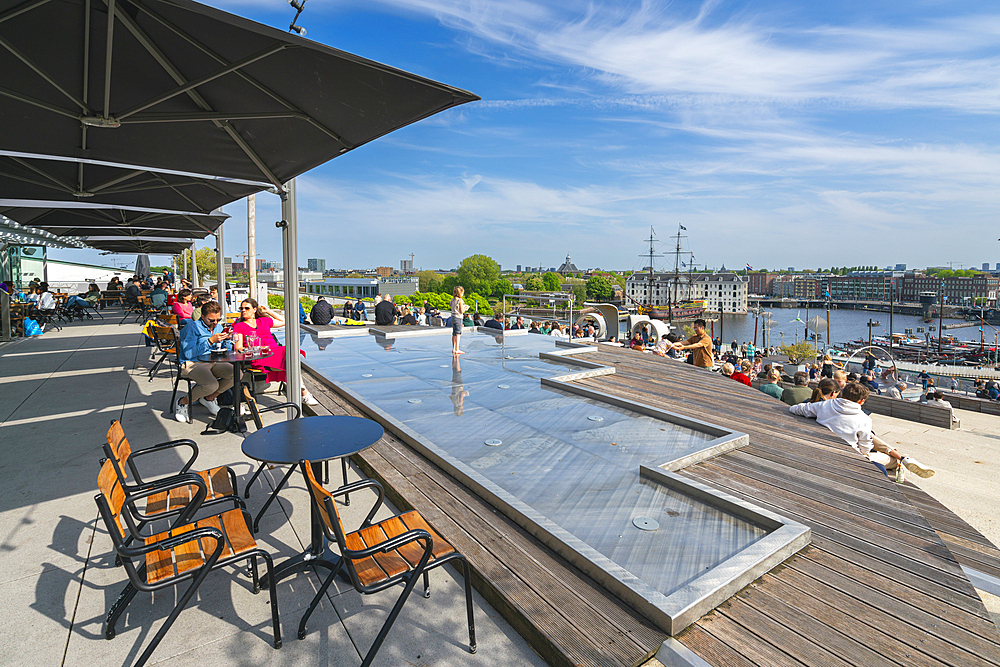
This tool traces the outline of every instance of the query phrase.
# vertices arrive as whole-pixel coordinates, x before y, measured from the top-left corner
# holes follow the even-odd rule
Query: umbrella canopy
[[[14,200],[0,199],[0,213],[16,222],[59,235],[78,236],[100,235],[105,236],[171,236],[192,239],[205,238],[216,230],[230,216],[221,212],[209,214],[103,205],[95,202],[80,202],[70,203],[24,200]]]
[[[41,245],[56,248],[81,248],[85,247],[83,240],[77,237],[57,235],[49,231],[23,226],[16,222],[0,215],[0,247],[7,245]]]
[[[5,121],[0,150],[99,161],[265,182],[278,187],[295,176],[389,132],[453,106],[479,99],[473,94],[294,36],[188,0],[0,0],[0,115]],[[106,174],[90,179],[91,163],[77,162],[76,188],[84,192]],[[15,197],[38,183],[4,181],[0,196]],[[161,208],[157,193],[175,197],[176,189],[147,190],[143,205]]]
[[[83,240],[90,246],[110,253],[125,254],[138,254],[136,253],[163,255],[176,255],[190,248],[191,241],[184,239],[165,239],[140,237],[130,238],[98,237],[89,237]]]
[[[268,187],[268,183],[228,179],[198,174],[164,171],[151,171],[147,168],[78,158],[56,157],[0,150],[0,176],[6,183],[0,196],[15,194],[21,199],[71,202],[96,200],[108,204],[207,212]]]
[[[144,278],[150,275],[150,268],[151,266],[149,258],[147,254],[138,254],[135,267],[135,274],[141,278]]]

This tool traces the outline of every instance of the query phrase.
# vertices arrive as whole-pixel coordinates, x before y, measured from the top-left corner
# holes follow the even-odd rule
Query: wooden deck
[[[580,385],[750,434],[750,445],[685,469],[680,473],[810,526],[814,543],[678,635],[678,639],[711,665],[956,665],[1000,665],[1000,635],[958,563],[1000,577],[1000,552],[973,528],[910,483],[899,488],[819,424],[790,415],[786,406],[754,389],[691,366],[627,350],[604,346],[587,359],[616,367],[616,374],[577,380]],[[664,634],[402,442],[389,435],[358,458],[364,471],[384,481],[391,498],[401,507],[419,509],[441,534],[471,559],[476,587],[552,665],[638,665],[657,650]],[[358,415],[359,408],[307,377],[324,410]]]
[[[745,589],[677,637],[712,665],[1000,665],[1000,635],[949,547],[979,570],[990,573],[1000,562],[1000,552],[971,527],[910,483],[902,490],[816,422],[792,416],[785,405],[749,387],[687,365],[625,350],[604,348],[592,360],[615,366],[617,374],[579,380],[584,385],[751,434],[749,446],[684,469],[683,474],[811,526],[814,544]]]

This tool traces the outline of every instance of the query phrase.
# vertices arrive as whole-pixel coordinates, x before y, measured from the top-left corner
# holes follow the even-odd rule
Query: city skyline
[[[484,99],[398,131],[328,163],[299,179],[299,255],[325,257],[329,265],[394,266],[413,252],[415,268],[444,267],[482,249],[501,264],[558,265],[567,251],[579,266],[638,270],[650,225],[664,241],[683,223],[698,263],[716,267],[871,264],[890,254],[912,265],[982,264],[985,244],[1000,257],[997,233],[982,239],[1000,203],[996,113],[1000,104],[996,35],[1000,14],[969,2],[911,4],[842,2],[835,7],[778,1],[762,8],[748,2],[564,3],[425,0],[326,3],[313,0],[299,19],[311,39],[476,92]],[[277,0],[212,0],[210,4],[283,29],[294,12]],[[264,258],[280,257],[277,197],[257,196],[258,250]],[[226,206],[226,255],[245,252],[245,202]]]

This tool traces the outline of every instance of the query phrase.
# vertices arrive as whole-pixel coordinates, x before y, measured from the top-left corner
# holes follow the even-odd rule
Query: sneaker
[[[895,470],[895,476],[894,481],[898,484],[903,484],[905,481],[905,469],[903,465],[897,463]]]
[[[174,418],[179,422],[186,423],[190,423],[189,412],[189,405],[180,403],[180,398],[178,398],[174,408]]]
[[[931,477],[935,474],[934,470],[924,465],[912,458],[907,456],[902,459],[902,464],[910,471],[923,478],[927,478]]]
[[[218,399],[210,401],[203,397],[197,400],[202,405],[209,411],[212,416],[214,416],[218,414],[220,410],[217,400]]]
[[[303,403],[310,406],[314,406],[319,405],[318,400],[307,390],[303,393],[302,401]]]

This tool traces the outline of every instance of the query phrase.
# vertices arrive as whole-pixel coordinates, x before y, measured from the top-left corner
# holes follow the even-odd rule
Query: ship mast
[[[656,242],[653,229],[651,225],[650,230],[650,236],[648,240],[649,244],[649,251],[648,255],[649,259],[647,282],[648,281],[649,300],[647,301],[646,308],[651,308],[653,305],[653,295],[654,275],[653,258],[663,256],[654,253],[654,243]],[[639,256],[643,257],[646,255],[641,255]]]

